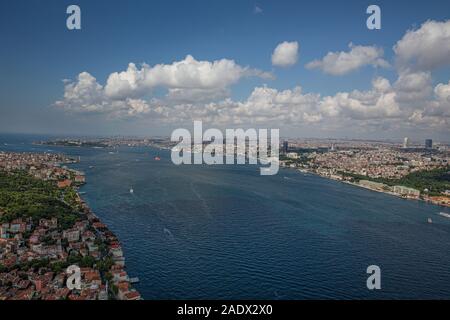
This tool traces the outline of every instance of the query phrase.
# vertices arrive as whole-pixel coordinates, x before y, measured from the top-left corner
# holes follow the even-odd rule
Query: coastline
[[[341,179],[334,178],[327,175],[324,175],[311,170],[294,168],[298,171],[302,173],[312,174],[327,179],[354,186],[368,190],[376,192],[390,195],[406,200],[413,200],[422,201],[426,203],[435,205],[446,208],[450,208],[450,204],[440,203],[427,198],[417,197],[413,197],[401,196],[403,195],[388,190],[384,190],[373,188],[359,184],[359,183],[349,181]],[[292,169],[287,167],[283,167],[286,169]]]
[[[126,270],[125,259],[119,239],[100,219],[81,197],[79,188],[86,183],[84,173],[66,166],[80,161],[64,154],[0,152],[0,171],[2,179],[2,193],[3,199],[0,210],[0,287],[0,300],[20,300],[24,299],[55,300],[142,300],[140,293],[131,285],[139,280],[128,277]],[[70,274],[69,267],[78,267],[80,286],[69,287]],[[12,204],[6,201],[12,195],[18,195],[18,200]],[[25,207],[30,201],[38,211],[31,211],[33,207]],[[14,206],[21,208],[18,212]]]
[[[142,300],[140,293],[132,287],[131,280],[126,271],[126,266],[125,259],[120,241],[116,235],[111,231],[107,225],[103,223],[99,217],[93,211],[82,197],[79,189],[88,182],[85,181],[77,185],[72,186],[77,195],[77,199],[85,214],[88,220],[96,231],[96,234],[107,244],[109,253],[113,256],[114,266],[110,269],[112,278],[109,282],[109,287],[113,288],[109,293],[115,296],[116,299],[121,300]],[[67,162],[66,164],[80,163],[80,159],[77,161]],[[70,168],[72,172],[78,173],[78,171]],[[118,289],[115,292],[114,286]],[[120,291],[125,291],[125,293],[121,293]]]
[[[114,293],[114,289],[110,293],[114,294],[116,299],[121,300],[140,300],[142,299],[139,292],[131,286],[131,280],[126,271],[126,266],[124,254],[119,239],[101,220],[92,210],[81,196],[79,190],[75,191],[82,207],[88,219],[102,240],[108,242],[108,250],[111,254],[115,265],[110,269],[112,274],[112,278],[109,285],[115,285],[118,291]],[[121,288],[126,288],[127,293],[128,291],[132,295],[120,294]]]

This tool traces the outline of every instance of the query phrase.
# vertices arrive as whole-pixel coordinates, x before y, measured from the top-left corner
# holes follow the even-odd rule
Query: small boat
[[[439,215],[444,216],[442,217],[450,218],[450,214],[444,212],[440,212]]]
[[[153,159],[156,161],[160,161],[161,160],[159,156],[157,156]]]
[[[133,187],[132,189],[131,187],[129,191],[132,195],[134,192]]]
[[[431,218],[428,218],[427,222],[428,220],[428,223],[431,223],[429,224],[433,223]]]
[[[133,277],[131,278],[130,279],[130,283],[132,284],[140,282],[139,278],[137,277]]]

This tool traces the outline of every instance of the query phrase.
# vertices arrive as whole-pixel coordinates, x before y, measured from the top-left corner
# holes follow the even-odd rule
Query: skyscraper
[[[428,149],[432,149],[432,145],[433,145],[432,139],[426,139],[425,142],[425,148]]]
[[[284,154],[288,153],[288,148],[289,150],[288,145],[288,141],[283,141],[283,148],[282,150]]]
[[[405,137],[403,143],[403,148],[407,148],[408,146],[409,141],[408,137]]]

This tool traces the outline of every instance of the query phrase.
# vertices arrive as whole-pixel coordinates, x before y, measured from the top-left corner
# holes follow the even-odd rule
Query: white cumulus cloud
[[[95,77],[87,72],[80,73],[75,81],[65,80],[64,99],[56,102],[56,106],[72,112],[107,113],[117,116],[131,116],[149,113],[152,109],[151,105],[146,102],[145,98],[157,87],[161,87],[167,90],[167,100],[180,103],[201,102],[222,99],[229,95],[229,87],[244,77],[259,77],[265,79],[272,79],[272,74],[247,67],[242,67],[232,60],[224,59],[213,61],[199,61],[188,54],[185,59],[168,64],[159,64],[152,67],[146,64],[139,68],[134,63],[130,63],[125,71],[111,73],[104,86],[98,83]]]
[[[420,28],[416,30],[410,30],[397,42],[393,48],[400,68],[404,68],[418,70],[431,70],[443,66],[450,65],[450,19],[444,22],[434,21],[430,20],[422,24]]]
[[[275,66],[286,67],[291,66],[297,63],[298,57],[299,44],[296,41],[290,42],[285,41],[279,44],[278,44],[274,51],[272,55],[272,64]]]
[[[232,60],[226,59],[217,60],[212,62],[208,61],[198,61],[189,54],[185,59],[168,64],[158,64],[152,67],[146,64],[139,68],[133,63],[130,63],[126,71],[112,73],[108,78],[105,88],[105,92],[109,97],[116,98],[121,98],[127,96],[139,95],[143,92],[148,91],[156,87],[187,89],[221,90],[235,83],[244,77],[252,76],[256,76],[264,78],[270,78],[270,74],[258,70],[240,66]]]
[[[309,69],[320,69],[327,74],[336,75],[343,75],[356,70],[364,66],[371,65],[375,67],[387,67],[389,66],[388,62],[383,59],[383,49],[373,46],[361,46],[349,44],[350,51],[346,52],[343,51],[339,52],[330,52],[320,60],[316,60],[309,62],[305,67]]]
[[[408,31],[394,47],[398,66],[396,79],[389,80],[383,77],[375,77],[367,90],[346,90],[325,96],[315,92],[306,92],[299,86],[289,89],[281,90],[266,86],[256,86],[245,99],[231,99],[231,87],[245,77],[273,78],[270,73],[237,64],[234,60],[224,59],[213,61],[200,61],[189,55],[179,61],[151,66],[146,64],[140,66],[130,63],[126,70],[111,73],[104,84],[100,84],[89,72],[81,72],[74,81],[64,80],[64,97],[55,103],[57,107],[70,112],[98,114],[107,118],[139,118],[150,123],[178,124],[200,119],[207,123],[221,125],[263,124],[273,126],[310,126],[328,131],[352,128],[356,131],[408,128],[438,129],[448,133],[450,129],[450,82],[433,85],[432,68],[449,64],[449,42],[447,36],[448,23],[428,21],[417,30]],[[357,46],[350,43],[348,52],[331,52],[321,59],[310,62],[307,68],[317,68],[328,74],[343,75],[365,66],[384,67],[390,66],[383,58],[383,50],[375,46]],[[279,66],[289,66],[297,63],[299,47],[298,42],[283,42],[273,51],[272,64]],[[156,88],[163,88],[166,94],[156,99],[154,92]],[[429,56],[427,47],[432,48]]]

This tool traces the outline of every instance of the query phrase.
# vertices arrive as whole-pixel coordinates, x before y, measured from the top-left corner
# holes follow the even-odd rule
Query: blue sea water
[[[87,184],[81,188],[84,198],[95,212],[121,240],[124,248],[128,273],[141,279],[136,286],[145,299],[411,299],[450,299],[450,219],[439,216],[437,212],[450,210],[421,202],[405,200],[288,169],[282,169],[277,176],[260,176],[258,167],[245,165],[225,166],[176,166],[171,163],[169,152],[150,148],[119,148],[116,154],[104,149],[55,147],[31,145],[41,137],[0,135],[0,150],[37,152],[41,151],[60,152],[81,157],[81,162],[73,167],[86,172]],[[368,265],[378,265],[381,269],[381,290],[369,291],[366,286]],[[426,222],[429,216],[433,221],[432,225]],[[155,161],[154,156],[160,156],[162,161]]]

